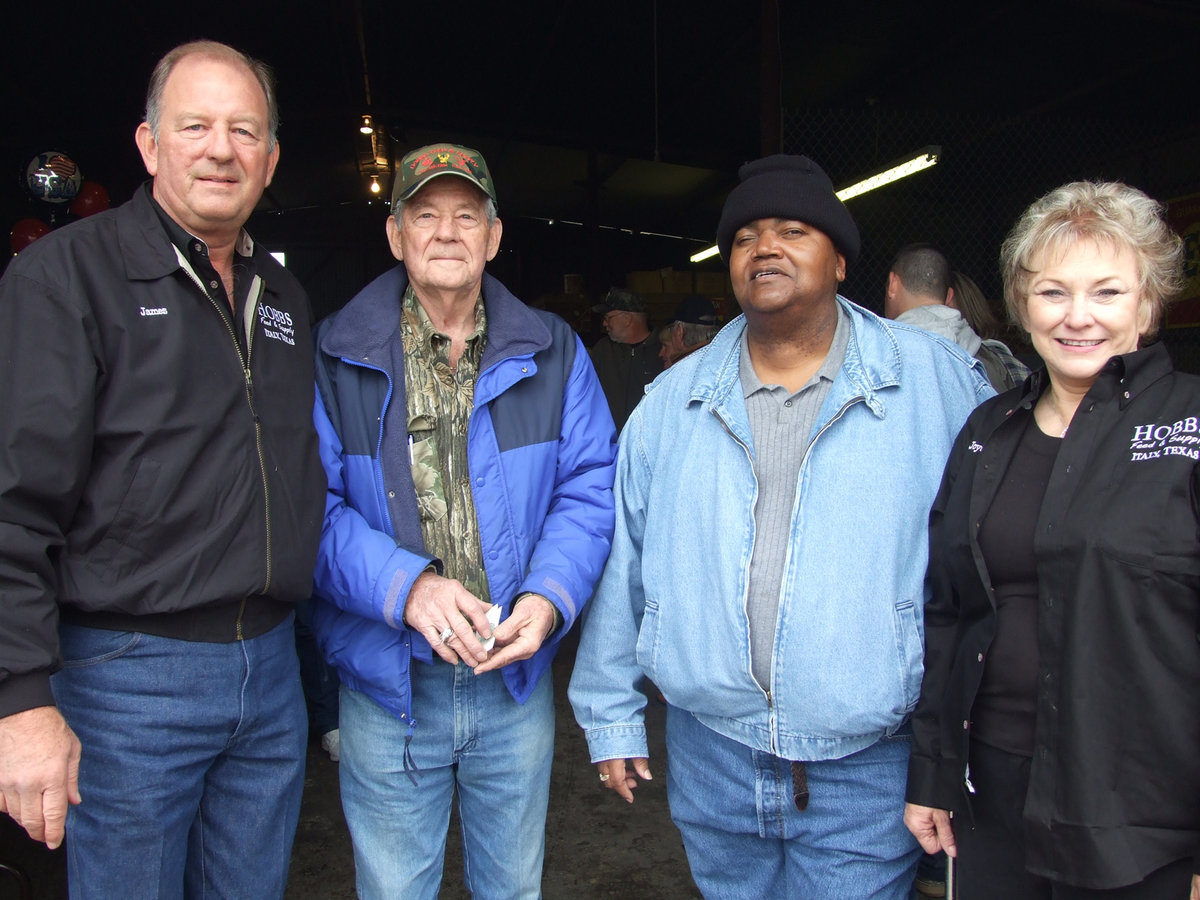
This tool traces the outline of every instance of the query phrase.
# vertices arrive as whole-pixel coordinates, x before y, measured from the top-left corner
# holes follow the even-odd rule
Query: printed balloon
[[[37,199],[52,203],[67,203],[75,198],[83,182],[82,175],[77,165],[69,156],[57,151],[47,151],[34,157],[27,166],[26,181],[28,190]]]

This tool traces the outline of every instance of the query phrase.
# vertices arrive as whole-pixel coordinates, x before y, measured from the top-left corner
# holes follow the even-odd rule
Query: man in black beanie
[[[838,295],[838,286],[861,249],[858,229],[824,171],[807,157],[776,155],[744,165],[719,221],[717,237],[743,315],[720,332],[705,352],[683,358],[652,386],[627,422],[617,459],[617,534],[581,640],[569,693],[603,785],[631,803],[638,780],[650,778],[639,681],[647,675],[667,699],[668,794],[696,882],[706,897],[907,898],[919,849],[902,822],[911,714],[921,686],[922,615],[928,516],[951,444],[970,411],[992,392],[979,366],[960,349],[925,332],[894,325]]]

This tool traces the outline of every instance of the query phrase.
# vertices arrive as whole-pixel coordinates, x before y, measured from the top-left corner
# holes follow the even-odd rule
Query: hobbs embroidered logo
[[[1169,424],[1150,424],[1135,426],[1130,446],[1131,461],[1140,462],[1170,456],[1180,456],[1193,460],[1200,460],[1200,418],[1189,417]]]
[[[139,308],[139,314],[144,317],[151,316],[159,316],[168,315],[169,313],[168,309],[164,307],[154,308],[149,308],[144,306]]]
[[[979,453],[984,449],[983,446],[976,441],[972,441],[967,448],[970,452],[975,453]]]
[[[258,317],[265,336],[292,346],[295,346],[295,330],[292,317],[288,312],[279,310],[267,305],[258,305]]]

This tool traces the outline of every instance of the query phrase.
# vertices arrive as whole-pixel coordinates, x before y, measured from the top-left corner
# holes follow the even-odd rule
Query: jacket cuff
[[[648,758],[649,754],[645,728],[644,724],[628,724],[624,725],[604,726],[585,731],[591,762],[596,763],[610,759]]]
[[[906,802],[937,809],[952,810],[961,807],[961,781],[954,775],[948,775],[946,766],[928,758],[914,755],[910,757],[905,798]]]
[[[56,706],[55,701],[50,685],[50,676],[48,672],[39,672],[30,674],[12,675],[0,682],[0,718],[34,708],[46,706]]]

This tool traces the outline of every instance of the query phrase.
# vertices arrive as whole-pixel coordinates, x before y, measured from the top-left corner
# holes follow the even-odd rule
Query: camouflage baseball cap
[[[440,175],[451,174],[465,178],[485,192],[493,201],[497,202],[492,180],[483,156],[476,150],[459,145],[444,143],[427,145],[411,151],[404,156],[395,174],[392,192],[392,204],[408,199],[428,181]]]

